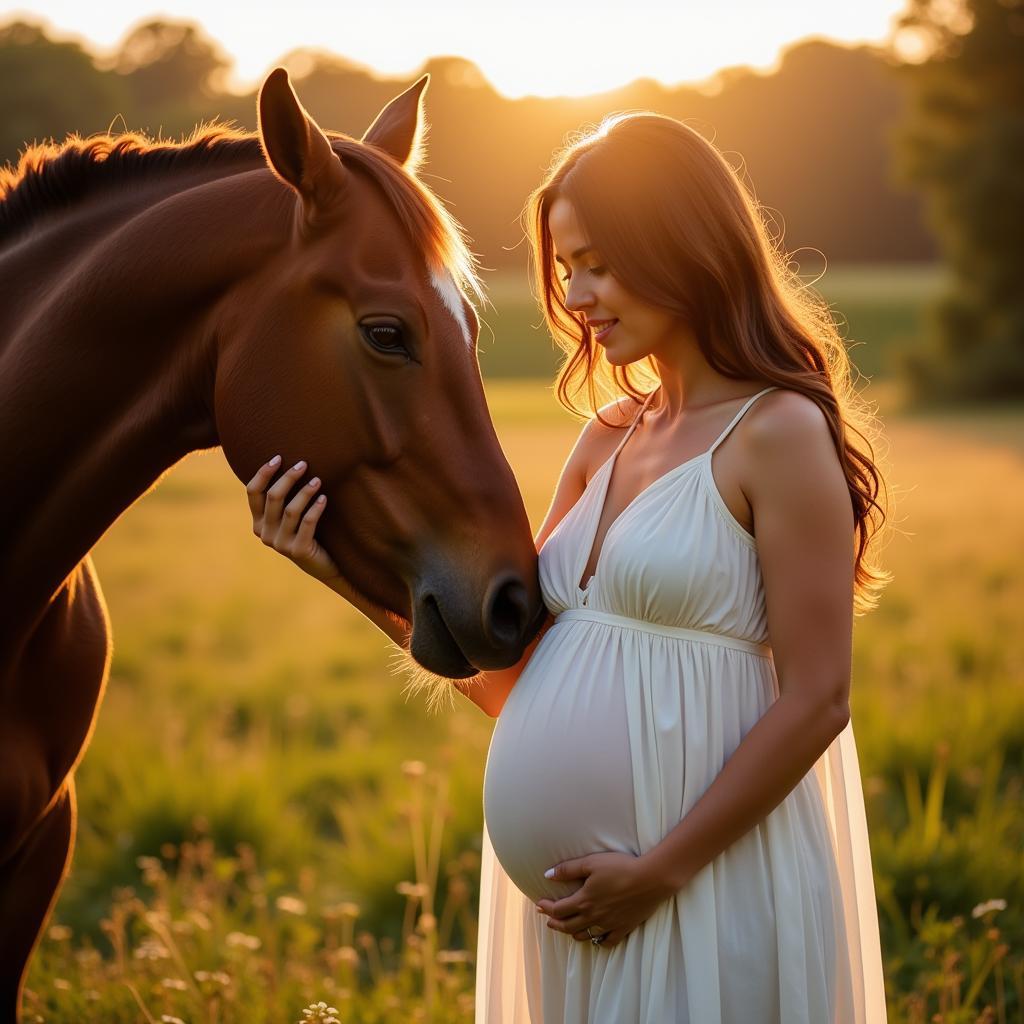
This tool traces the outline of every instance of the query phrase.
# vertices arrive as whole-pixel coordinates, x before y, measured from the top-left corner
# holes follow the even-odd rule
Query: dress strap
[[[647,409],[657,389],[656,387],[648,394],[641,407],[636,414],[616,448],[611,458],[607,459],[607,463],[612,463],[619,452],[625,444]]]
[[[754,402],[763,395],[773,390],[777,390],[777,386],[769,386],[756,394],[748,398],[744,404],[708,450],[708,458],[714,452],[735,426]]]

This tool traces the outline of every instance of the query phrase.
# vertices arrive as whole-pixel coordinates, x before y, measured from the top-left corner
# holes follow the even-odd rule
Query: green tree
[[[90,54],[76,42],[57,41],[50,38],[42,27],[18,20],[0,27],[0,162],[17,163],[19,153],[34,142],[49,139],[60,141],[70,132],[77,131],[84,135],[106,129],[128,101],[123,82],[117,75],[97,69]]]
[[[168,21],[156,19],[138,25],[122,41],[113,60],[113,68],[123,80],[134,105],[127,115],[130,124],[152,133],[170,136],[191,130],[197,121],[213,116],[231,117],[237,105],[226,91],[226,78],[232,63],[215,41],[208,37],[198,25],[185,21]],[[251,106],[251,99],[245,107],[247,113]]]
[[[927,196],[930,216],[951,274],[949,288],[931,312],[928,334],[907,352],[904,366],[916,397],[925,400],[965,400],[1019,398],[1024,392],[1024,174],[1024,0],[914,0],[901,21],[901,31],[924,43],[929,59],[905,69],[911,85],[911,106],[898,139],[901,175],[921,188]]]

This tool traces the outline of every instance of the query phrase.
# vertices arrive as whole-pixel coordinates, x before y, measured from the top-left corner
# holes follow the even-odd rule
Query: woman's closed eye
[[[594,266],[596,267],[586,268],[586,270],[595,276],[601,276],[606,272],[607,268],[603,266]],[[572,275],[568,272],[560,278],[564,282],[568,282]]]

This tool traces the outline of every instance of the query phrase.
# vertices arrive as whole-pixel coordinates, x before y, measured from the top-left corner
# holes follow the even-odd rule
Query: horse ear
[[[270,167],[277,176],[299,194],[309,214],[331,207],[345,191],[347,172],[320,127],[302,106],[292,87],[286,70],[279,66],[271,72],[262,84],[258,98],[258,134]]]
[[[422,110],[422,96],[431,78],[428,73],[422,76],[409,88],[389,102],[380,112],[362,138],[361,142],[373,145],[390,154],[411,173],[415,173],[425,158],[425,148],[424,143],[427,127]]]

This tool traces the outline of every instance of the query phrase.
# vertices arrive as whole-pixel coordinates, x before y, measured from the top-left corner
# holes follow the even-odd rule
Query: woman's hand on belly
[[[608,947],[618,944],[633,930],[647,919],[663,901],[675,894],[675,890],[667,889],[663,881],[652,873],[643,857],[627,853],[603,852],[565,861],[552,868],[551,879],[566,882],[582,879],[584,884],[571,895],[559,900],[540,899],[536,905],[539,911],[549,916],[547,927],[571,935],[578,940],[591,940],[588,927],[594,935],[607,935],[600,945]]]

